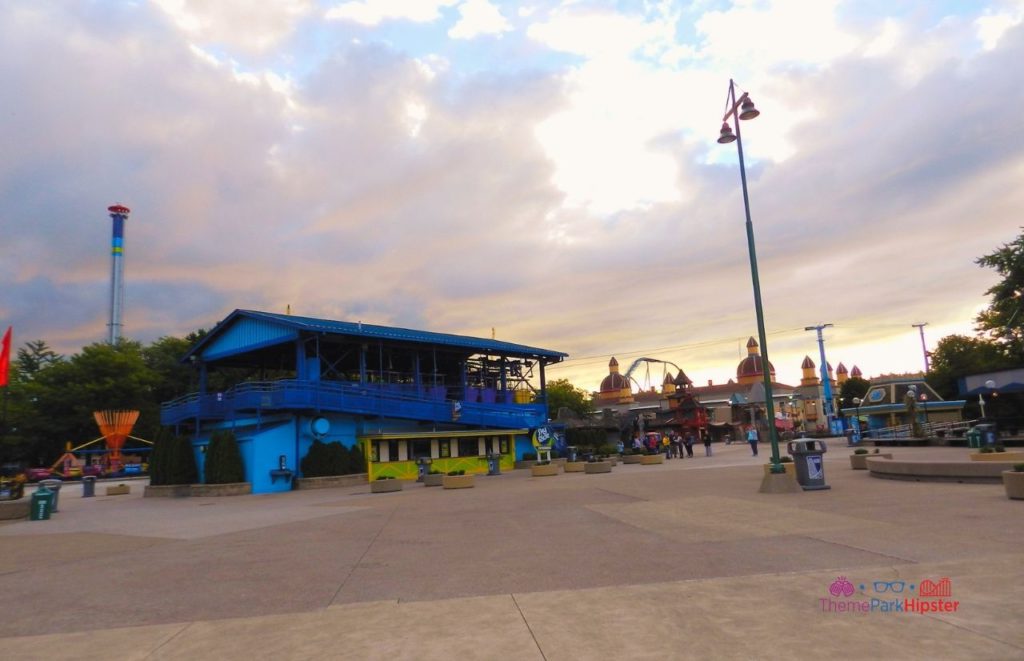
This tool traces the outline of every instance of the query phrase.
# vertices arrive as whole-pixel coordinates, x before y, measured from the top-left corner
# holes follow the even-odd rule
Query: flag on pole
[[[0,351],[0,387],[8,386],[8,380],[10,360],[10,353],[12,333],[12,327],[9,326],[3,337],[2,344],[2,351]]]

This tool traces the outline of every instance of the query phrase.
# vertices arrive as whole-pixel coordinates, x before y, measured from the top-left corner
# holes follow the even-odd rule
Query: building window
[[[399,457],[399,440],[388,440],[388,445],[389,461],[398,461]]]
[[[502,454],[509,454],[509,439],[506,437],[501,437],[499,444],[499,452]]]
[[[430,440],[422,439],[410,440],[409,443],[410,460],[422,458],[431,458],[431,444]]]
[[[450,440],[446,439],[441,439],[438,443],[438,451],[439,458],[450,458],[451,455],[450,450]]]
[[[381,448],[382,442],[378,441],[372,441],[371,444],[371,462],[381,462]]]
[[[460,438],[458,441],[458,457],[472,457],[479,456],[479,443],[477,438]]]

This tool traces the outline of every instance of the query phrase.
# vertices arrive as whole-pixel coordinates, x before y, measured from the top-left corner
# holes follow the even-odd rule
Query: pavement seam
[[[188,622],[176,632],[158,645],[146,655],[145,659],[153,658],[160,650],[182,634],[194,624],[194,622]]]
[[[381,534],[391,521],[398,508],[396,506],[391,509],[387,519],[381,526],[377,532],[369,542],[360,557],[353,563],[352,567],[326,605],[325,608],[329,607],[334,603],[338,596],[352,576],[355,570],[360,564]]]
[[[513,593],[508,593],[512,600],[534,642],[541,657],[544,661],[548,661],[544,653],[529,623],[517,601]]]
[[[822,538],[815,535],[794,535],[819,541],[828,544],[852,549],[863,552],[890,558],[897,560],[903,563],[912,564],[921,564],[920,560],[911,559],[879,551],[861,547],[846,543]]]

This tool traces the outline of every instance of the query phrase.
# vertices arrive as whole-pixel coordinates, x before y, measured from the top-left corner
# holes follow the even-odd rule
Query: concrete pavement
[[[715,446],[716,456],[671,461],[662,466],[619,466],[609,475],[564,474],[534,479],[525,471],[478,479],[475,490],[445,491],[410,484],[402,493],[370,495],[368,486],[230,498],[142,499],[139,494],[81,499],[73,486],[62,491],[61,512],[49,521],[0,525],[0,590],[9,606],[0,622],[0,647],[7,658],[475,658],[486,659],[781,658],[944,658],[1007,659],[1024,657],[1024,616],[1017,597],[1022,574],[1021,503],[1007,500],[1000,485],[893,482],[848,469],[848,450],[836,442],[825,456],[830,491],[767,495],[757,493],[766,450],[755,460],[745,445]],[[941,613],[881,612],[881,604],[922,596],[907,586],[948,578],[957,611]],[[967,450],[954,448],[895,448],[896,456],[962,458]],[[839,612],[840,602],[870,602],[877,600],[875,612]],[[841,575],[855,592],[849,597],[828,592]]]

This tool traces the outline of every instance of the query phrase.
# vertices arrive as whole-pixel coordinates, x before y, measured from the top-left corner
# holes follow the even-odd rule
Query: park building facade
[[[237,309],[194,346],[182,360],[197,370],[198,391],[162,404],[161,423],[191,437],[200,473],[211,436],[219,430],[231,429],[238,440],[248,481],[255,493],[290,490],[292,477],[301,477],[301,461],[315,440],[363,448],[371,480],[381,476],[414,480],[424,459],[443,471],[487,472],[486,455],[500,454],[501,467],[507,468],[533,448],[530,434],[547,423],[545,367],[568,357],[560,352],[490,339]]]

